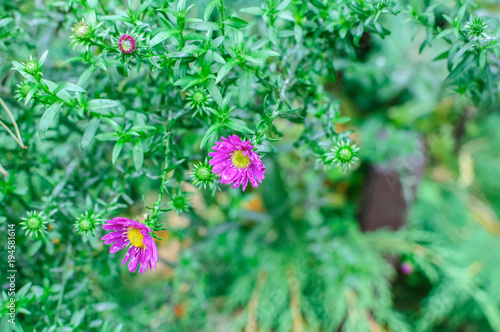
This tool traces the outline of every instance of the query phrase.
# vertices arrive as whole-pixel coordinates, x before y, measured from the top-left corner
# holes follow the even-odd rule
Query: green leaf
[[[335,123],[337,124],[341,124],[349,122],[352,119],[349,117],[339,117],[335,119]]]
[[[68,82],[64,82],[64,87],[63,89],[68,91],[79,92],[83,92],[83,93],[87,92],[86,89],[83,88],[79,86]]]
[[[100,119],[98,118],[92,118],[89,122],[86,128],[82,139],[81,146],[82,149],[86,149],[86,147],[90,144],[94,137],[98,127],[100,123]]]
[[[240,10],[240,11],[251,14],[255,15],[259,15],[259,16],[264,14],[264,12],[262,8],[258,7],[248,7]]]
[[[232,118],[234,119],[229,119],[225,121],[225,127],[232,130],[248,134],[253,134],[254,132],[248,128],[246,124],[242,121],[238,119]]]
[[[142,169],[144,159],[143,148],[142,143],[139,141],[137,141],[134,146],[133,151],[133,159],[135,168],[139,173]]]
[[[45,61],[48,54],[48,50],[46,50],[42,55],[40,58],[39,63],[41,65],[43,65]]]
[[[113,107],[117,107],[121,105],[118,101],[106,99],[97,99],[89,101],[87,105],[90,110],[96,110],[109,108]]]
[[[82,86],[84,86],[87,82],[94,71],[95,71],[96,67],[92,66],[87,69],[81,74],[79,79],[78,80],[77,85]]]
[[[281,56],[279,53],[268,49],[264,50],[262,50],[252,53],[252,56],[257,59],[261,60],[266,59],[269,57],[273,56],[277,57]]]
[[[124,141],[120,140],[118,140],[115,145],[113,149],[112,156],[112,163],[115,164],[120,154],[125,143]]]
[[[104,133],[96,135],[95,138],[96,139],[100,141],[116,141],[120,138],[119,137],[115,132],[107,132],[109,133]]]
[[[439,55],[432,60],[434,61],[440,60],[444,59],[447,59],[449,55],[449,50],[448,50],[444,52]]]
[[[102,303],[97,303],[93,305],[94,310],[98,312],[113,310],[119,307],[118,306],[116,303],[112,302],[100,302]]]
[[[282,11],[287,8],[291,1],[292,0],[285,0],[283,1],[277,6],[275,10],[278,11]]]
[[[212,98],[217,104],[220,107],[222,107],[223,103],[223,99],[221,94],[216,85],[212,82],[211,81],[207,88]]]
[[[70,321],[70,325],[74,328],[76,328],[80,325],[84,318],[86,313],[85,309],[81,309],[73,314],[71,319]]]
[[[455,63],[464,53],[473,48],[473,43],[471,42],[469,42],[457,51],[453,58],[452,63]]]
[[[33,283],[29,282],[26,284],[20,289],[19,290],[16,295],[17,295],[18,298],[24,298],[29,290],[32,284]]]
[[[162,42],[178,32],[179,31],[169,30],[167,31],[160,32],[156,35],[150,40],[149,45],[151,48]]]
[[[203,19],[204,17],[204,21],[208,21],[212,13],[215,8],[219,3],[220,0],[212,0],[207,6],[205,9]]]
[[[212,135],[214,135],[221,126],[221,124],[220,123],[216,123],[210,127],[204,135],[201,141],[200,148],[201,149],[203,149],[204,145],[205,145]]]
[[[177,6],[177,10],[178,12],[185,9],[186,0],[179,0]]]
[[[236,58],[232,58],[224,65],[223,65],[218,74],[216,80],[215,84],[218,84],[227,74],[234,66],[237,62],[238,61]]]
[[[122,131],[120,125],[113,120],[108,118],[104,118],[104,121],[110,125],[115,131],[115,132],[120,133]]]
[[[251,91],[251,84],[250,73],[249,71],[245,71],[241,76],[239,82],[239,102],[241,107],[244,107],[248,101]]]
[[[457,26],[456,27],[458,32],[460,30],[461,24],[467,8],[467,4],[463,4],[460,8],[457,14],[456,22]]]
[[[52,105],[48,108],[47,109],[42,116],[40,121],[39,130],[40,139],[44,141],[46,133],[50,125],[58,113],[58,112],[63,104],[64,103],[60,102]]]
[[[0,20],[0,28],[1,28],[7,25],[14,20],[13,18],[9,17],[5,18]]]
[[[38,89],[38,86],[34,86],[32,87],[31,87],[26,97],[25,104],[26,105],[28,104],[31,99]]]
[[[233,17],[226,18],[223,23],[224,23],[235,28],[240,29],[245,27],[248,26],[248,22],[247,22],[242,19],[238,17],[232,16]]]

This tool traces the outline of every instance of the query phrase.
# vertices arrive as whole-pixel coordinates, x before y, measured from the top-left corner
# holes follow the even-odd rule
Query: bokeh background
[[[68,61],[81,53],[69,46],[70,29],[82,16],[65,1],[0,1],[0,96],[15,115],[28,148],[25,152],[0,127],[0,162],[11,174],[0,178],[0,237],[4,244],[8,223],[18,224],[28,211],[43,210],[51,215],[46,236],[32,239],[17,227],[17,325],[7,323],[7,296],[3,297],[0,331],[464,331],[500,331],[500,124],[498,43],[487,62],[491,75],[486,87],[474,74],[480,66],[470,68],[471,73],[451,77],[446,58],[439,57],[451,47],[443,38],[421,48],[429,33],[415,18],[431,12],[437,25],[449,26],[442,13],[453,16],[465,2],[469,12],[486,17],[490,38],[498,38],[500,7],[497,1],[398,2],[394,14],[380,18],[389,33],[383,40],[377,33],[364,32],[353,56],[342,51],[342,44],[323,45],[310,34],[304,47],[323,49],[324,63],[333,63],[335,74],[316,75],[314,88],[336,100],[331,107],[352,121],[337,121],[336,132],[351,131],[361,160],[350,172],[323,167],[309,150],[319,126],[284,117],[274,120],[281,137],[263,159],[268,173],[260,187],[243,192],[226,188],[216,194],[182,183],[192,207],[188,212],[162,214],[159,220],[169,229],[158,232],[159,268],[142,276],[119,266],[124,253],[112,255],[99,239],[104,233],[99,227],[94,235],[78,235],[73,224],[82,212],[97,208],[102,220],[116,215],[143,220],[148,209],[157,199],[159,180],[111,163],[112,145],[95,141],[87,151],[79,148],[84,128],[62,115],[51,139],[41,142],[36,131],[42,111],[13,97],[22,76],[12,70],[12,61],[21,62],[50,50],[42,72],[50,80],[74,82],[89,66],[81,60]],[[95,79],[95,91],[115,84],[124,88],[109,94],[109,99],[145,94],[141,75],[127,80],[104,74]],[[187,130],[177,144],[184,155],[203,160],[199,132]],[[262,4],[258,1],[226,1],[227,10],[236,12],[249,23],[260,19],[239,9]],[[108,10],[135,8],[140,2],[101,1]],[[201,18],[208,1],[197,1],[189,16]],[[2,287],[6,290],[6,259],[1,258]],[[145,162],[150,172],[158,174],[160,165]],[[11,125],[6,113],[1,112],[0,119]],[[261,31],[257,22],[252,28],[257,35]]]

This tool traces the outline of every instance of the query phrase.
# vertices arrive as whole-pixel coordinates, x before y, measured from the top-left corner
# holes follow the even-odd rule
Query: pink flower
[[[156,263],[158,260],[157,248],[153,238],[150,234],[152,230],[145,225],[136,221],[121,217],[117,217],[109,220],[103,225],[103,229],[115,231],[102,237],[106,245],[114,243],[110,249],[110,253],[115,253],[128,246],[130,246],[122,262],[122,267],[130,257],[128,267],[129,271],[134,273],[140,263],[140,272],[144,274],[147,268],[151,270],[156,267]]]
[[[411,263],[407,262],[403,262],[400,267],[402,272],[406,275],[409,275],[413,273],[414,269],[413,265]]]
[[[253,145],[248,141],[242,141],[236,134],[227,138],[221,137],[222,141],[217,141],[216,146],[212,148],[215,152],[210,152],[209,156],[213,157],[209,162],[213,167],[213,173],[218,175],[220,182],[228,185],[232,183],[232,189],[241,187],[244,192],[249,180],[252,185],[255,189],[264,178],[265,168],[258,154],[253,149]]]
[[[132,36],[125,34],[119,39],[119,40],[118,44],[120,49],[123,53],[132,53],[136,48],[136,41]]]

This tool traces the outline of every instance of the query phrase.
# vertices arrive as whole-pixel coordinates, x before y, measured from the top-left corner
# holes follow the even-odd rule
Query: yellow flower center
[[[142,234],[140,229],[129,227],[127,231],[127,235],[130,242],[133,246],[143,249],[147,249],[143,242],[144,235]]]
[[[122,39],[121,45],[124,51],[128,52],[129,51],[132,49],[132,42],[128,39],[124,39],[123,41]]]
[[[249,157],[243,154],[244,153],[240,150],[237,150],[233,152],[231,156],[231,161],[233,165],[234,166],[241,169],[242,168],[247,168],[250,164],[251,162]]]

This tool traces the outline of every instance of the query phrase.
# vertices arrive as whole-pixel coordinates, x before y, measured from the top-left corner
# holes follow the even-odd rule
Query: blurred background
[[[500,124],[498,43],[487,60],[491,76],[479,77],[479,64],[453,75],[447,59],[450,46],[443,37],[422,48],[429,35],[422,18],[432,12],[435,26],[448,27],[443,12],[455,19],[458,9],[467,2],[469,12],[486,17],[490,38],[499,38],[500,4],[496,1],[402,2],[380,20],[390,33],[382,39],[377,33],[363,32],[353,55],[339,51],[343,44],[335,41],[330,47],[310,34],[304,47],[321,49],[323,61],[333,63],[334,71],[315,76],[314,90],[338,101],[328,106],[351,121],[336,121],[336,132],[351,131],[362,160],[348,172],[320,165],[310,149],[318,125],[280,116],[274,123],[282,138],[264,158],[267,179],[256,189],[232,190],[225,188],[215,194],[182,184],[192,208],[185,212],[172,211],[159,216],[169,229],[158,233],[159,268],[142,276],[119,266],[124,253],[110,254],[100,239],[105,233],[100,229],[88,237],[77,234],[72,224],[82,212],[93,208],[95,196],[100,198],[101,222],[114,215],[143,219],[148,209],[157,199],[159,181],[110,163],[111,145],[99,141],[84,151],[79,147],[83,131],[68,120],[58,137],[41,142],[35,132],[41,112],[14,97],[21,76],[11,70],[13,60],[21,62],[51,49],[42,73],[53,81],[75,81],[88,66],[80,60],[67,62],[80,54],[68,45],[72,26],[81,19],[62,1],[0,1],[0,95],[14,114],[29,150],[23,151],[0,127],[0,162],[11,174],[0,178],[0,238],[5,242],[8,223],[19,223],[29,210],[52,211],[46,237],[33,239],[17,229],[18,299],[18,325],[7,323],[7,296],[3,297],[0,331],[438,331],[500,331]],[[178,144],[183,153],[202,160],[199,131],[185,132]],[[259,2],[226,1],[227,10],[237,12],[248,22],[259,19],[239,9],[263,4]],[[123,87],[123,96],[143,93],[141,81]],[[200,17],[209,1],[196,2],[189,16]],[[108,8],[128,8],[118,1],[103,1]],[[5,291],[6,260],[2,258],[2,286]],[[102,77],[95,86],[115,84]],[[6,113],[0,113],[0,120],[11,123]]]

